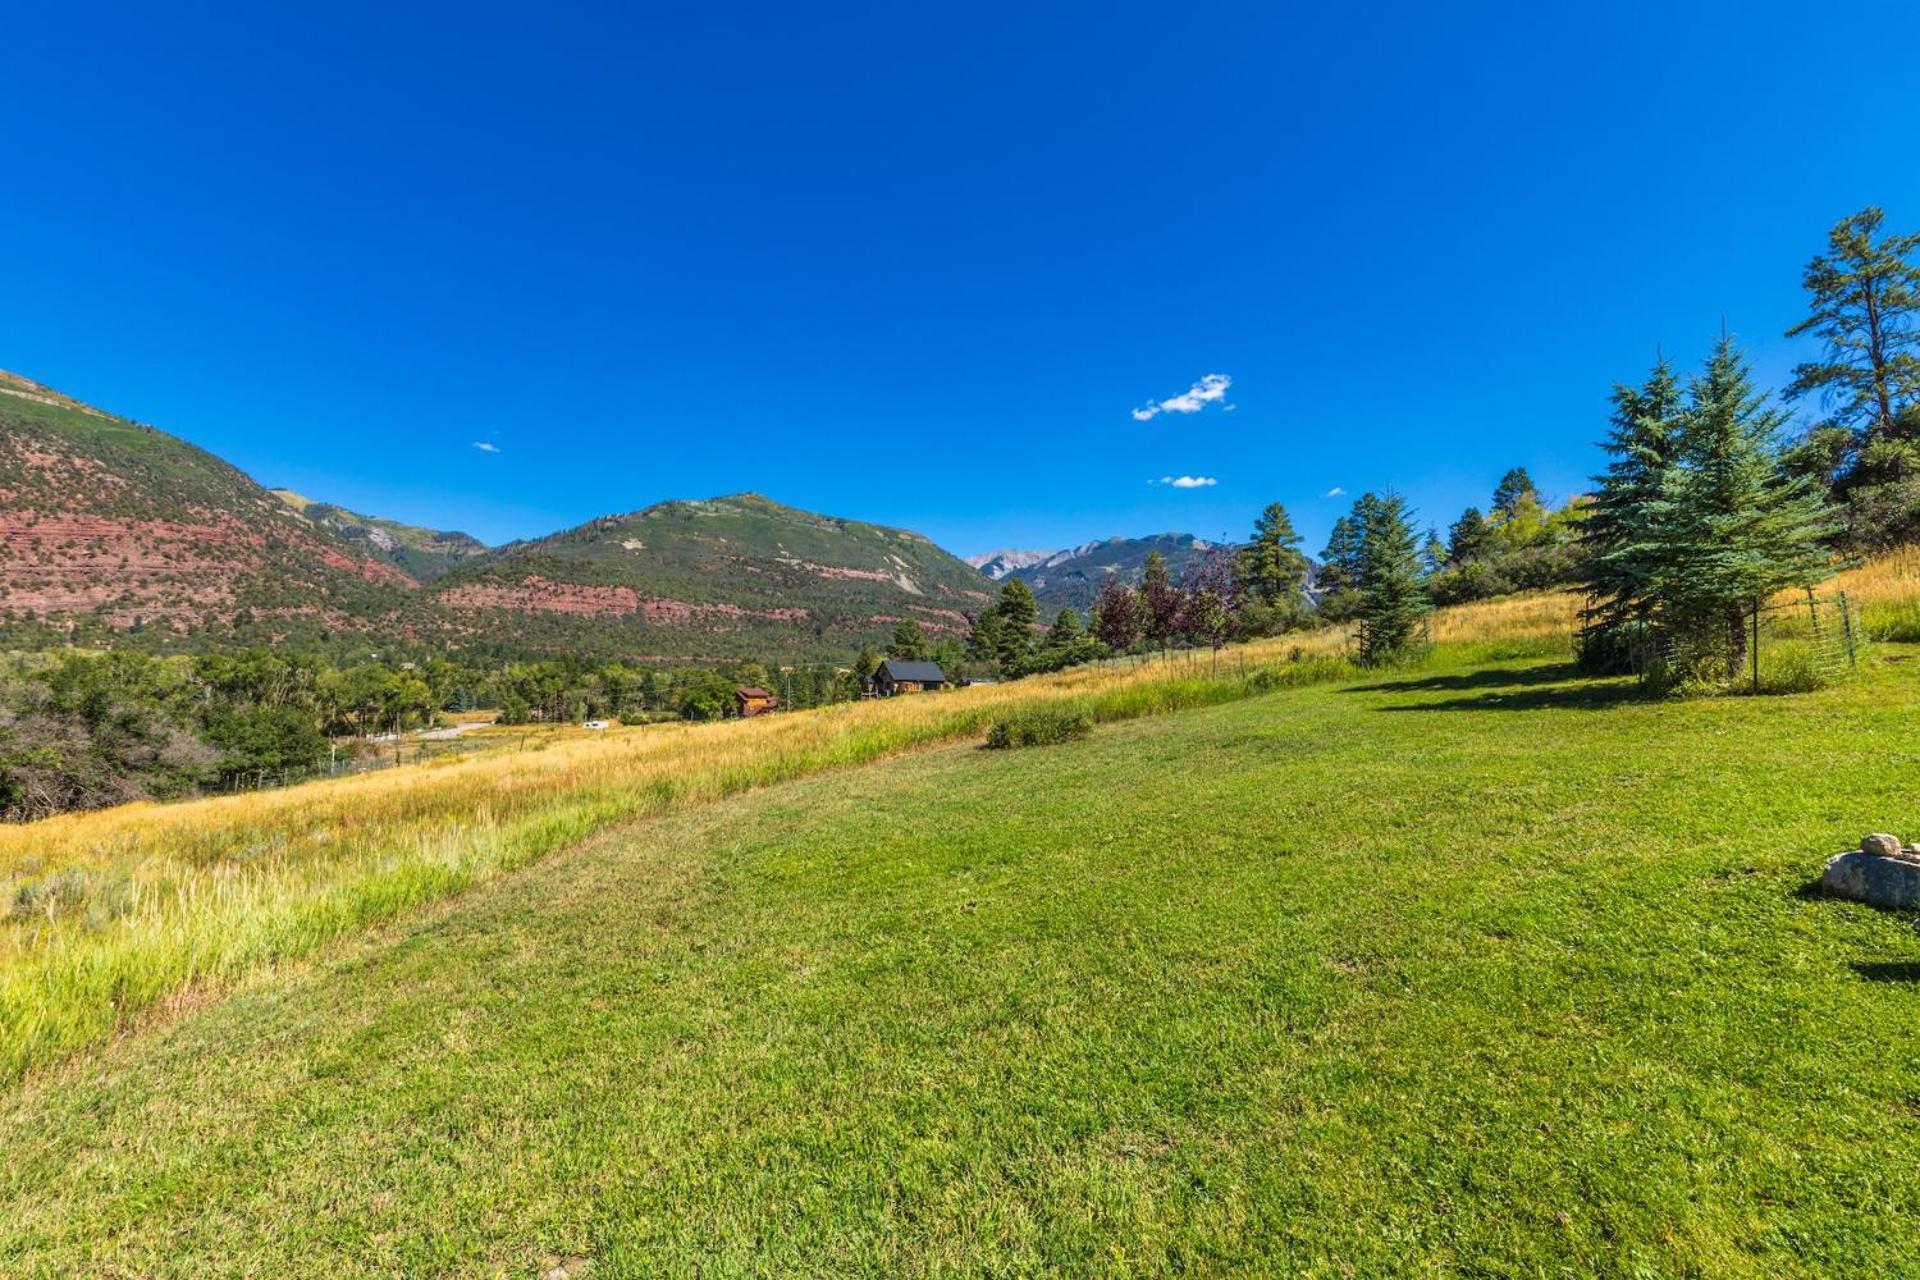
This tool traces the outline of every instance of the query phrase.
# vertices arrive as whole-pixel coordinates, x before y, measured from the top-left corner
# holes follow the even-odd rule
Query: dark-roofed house
[[[884,697],[910,692],[941,689],[949,683],[946,674],[938,664],[930,661],[903,660],[889,658],[882,662],[872,678],[875,692]]]
[[[752,717],[774,709],[779,705],[777,699],[767,691],[758,687],[738,687],[735,692],[738,714],[743,717]]]

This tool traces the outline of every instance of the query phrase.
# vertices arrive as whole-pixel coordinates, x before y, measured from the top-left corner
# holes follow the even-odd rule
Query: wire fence
[[[1857,669],[1864,635],[1856,607],[1844,591],[1821,597],[1809,588],[1801,598],[1778,598],[1751,606],[1741,615],[1729,615],[1724,625],[1680,631],[1665,629],[1644,633],[1630,647],[1631,668],[1644,680],[1665,685],[1689,682],[1744,683],[1755,693],[1807,689],[1831,683]]]

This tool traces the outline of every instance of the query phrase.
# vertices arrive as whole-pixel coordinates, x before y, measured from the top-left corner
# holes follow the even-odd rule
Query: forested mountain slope
[[[989,584],[971,568],[918,533],[806,512],[748,493],[705,500],[663,502],[626,515],[605,517],[538,541],[508,547],[483,562],[456,570],[431,588],[434,613],[462,641],[536,651],[564,648],[642,657],[759,654],[843,658],[863,642],[883,638],[900,617],[915,617],[930,634],[965,634],[969,615],[989,600]]]

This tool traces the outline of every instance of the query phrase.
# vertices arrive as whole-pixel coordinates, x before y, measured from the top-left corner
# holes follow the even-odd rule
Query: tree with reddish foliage
[[[1140,642],[1143,629],[1143,618],[1140,600],[1134,591],[1118,582],[1116,577],[1110,576],[1103,583],[1098,597],[1093,607],[1094,633],[1098,639],[1116,654],[1128,652]]]
[[[1170,570],[1163,555],[1157,551],[1151,551],[1146,558],[1139,595],[1144,639],[1163,650],[1178,636],[1183,596],[1173,582]]]
[[[1180,599],[1179,633],[1191,642],[1206,644],[1215,651],[1222,647],[1231,633],[1237,603],[1232,556],[1219,548],[1204,557],[1189,564],[1184,574]]]

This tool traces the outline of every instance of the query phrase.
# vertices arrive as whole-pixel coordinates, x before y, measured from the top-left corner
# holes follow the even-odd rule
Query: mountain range
[[[0,371],[0,648],[66,640],[184,651],[234,643],[290,643],[348,653],[390,646],[511,657],[561,653],[654,660],[756,656],[788,660],[839,659],[863,643],[883,642],[900,618],[915,618],[931,636],[962,635],[1002,581],[1014,576],[1030,584],[1044,609],[1088,608],[1106,578],[1137,582],[1148,553],[1160,550],[1176,575],[1214,545],[1185,533],[1106,538],[1063,550],[1005,550],[961,561],[918,533],[793,509],[754,493],[657,504],[529,541],[491,548],[472,536],[363,514],[286,489],[267,489],[225,461],[155,427],[109,414],[24,377]]]
[[[268,490],[223,460],[157,428],[106,413],[18,375],[0,373],[0,648],[64,640],[183,651],[233,643],[288,643],[348,653],[384,646],[513,657],[560,653],[655,660],[757,656],[793,660],[842,659],[860,644],[884,640],[900,618],[915,617],[932,636],[961,635],[992,596],[992,582],[918,533],[793,509],[753,493],[662,503],[533,540],[490,549],[471,537],[360,514],[286,490]]]
[[[996,581],[1014,577],[1028,582],[1043,610],[1049,613],[1068,606],[1086,613],[1106,580],[1113,577],[1124,585],[1138,584],[1148,556],[1157,551],[1165,558],[1176,581],[1190,564],[1221,545],[1184,533],[1164,533],[1137,538],[1113,537],[1054,552],[999,552],[980,559],[979,570]]]

